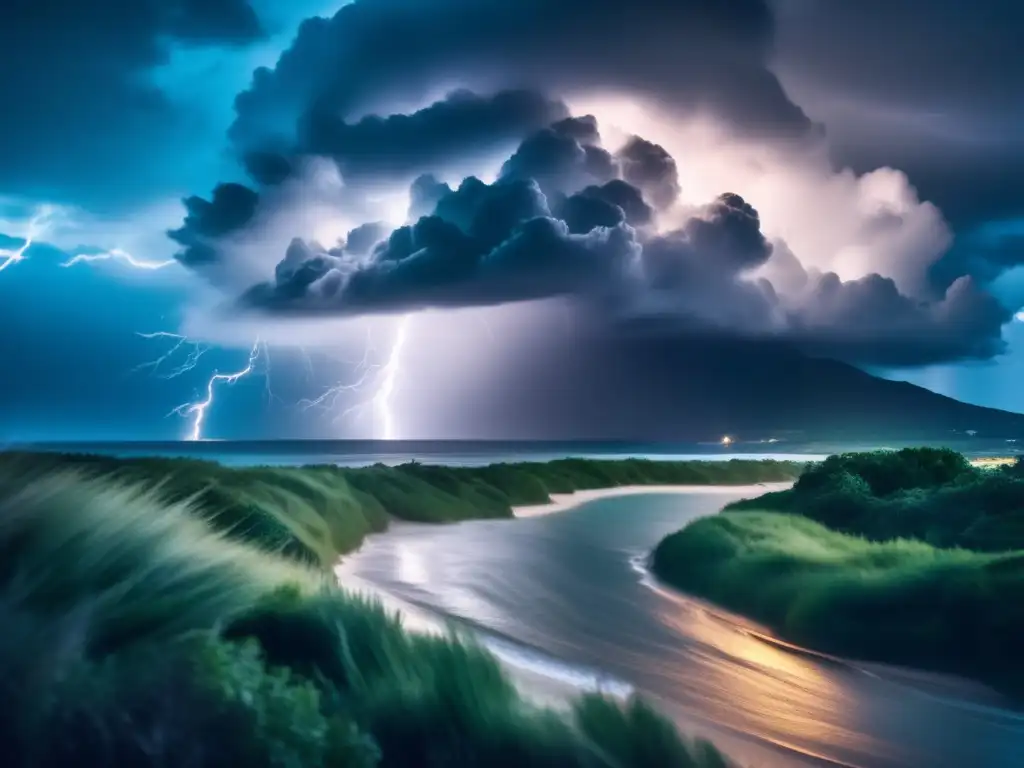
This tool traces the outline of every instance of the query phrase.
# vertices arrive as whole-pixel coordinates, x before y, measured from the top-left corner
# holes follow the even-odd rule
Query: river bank
[[[776,482],[745,485],[720,486],[676,485],[630,485],[599,489],[582,490],[564,494],[558,493],[550,493],[550,502],[537,504],[514,506],[511,511],[516,518],[526,518],[546,515],[570,510],[587,503],[601,499],[623,496],[667,494],[685,494],[700,493],[733,495],[737,493],[755,495],[791,488],[792,482]]]
[[[558,665],[552,672],[564,679],[563,670],[602,671],[601,678],[630,685],[685,732],[709,738],[741,764],[769,768],[814,765],[848,765],[866,768],[962,768],[973,764],[993,768],[1015,768],[1024,747],[1024,723],[993,692],[949,678],[829,658],[790,647],[728,611],[653,584],[636,566],[662,537],[695,519],[714,516],[723,505],[750,494],[746,489],[703,489],[689,492],[620,495],[578,501],[567,514],[542,514],[513,521],[471,521],[449,526],[397,525],[385,535],[371,537],[360,551],[346,560],[346,567],[374,589],[414,604],[417,609],[470,628],[484,642],[497,637]],[[574,685],[537,680],[548,691],[572,692]]]
[[[1017,464],[1000,468],[980,467],[960,454],[940,449],[906,449],[902,451],[836,455],[807,471],[791,489],[730,505],[720,515],[693,522],[659,542],[651,557],[651,568],[661,581],[766,624],[787,641],[839,656],[964,676],[986,683],[1020,701],[1024,694],[1024,669],[1015,643],[1024,631],[1024,620],[1016,607],[1024,590],[1024,479]]]

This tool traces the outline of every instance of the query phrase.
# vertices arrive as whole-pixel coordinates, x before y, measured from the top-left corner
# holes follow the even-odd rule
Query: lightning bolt
[[[374,430],[378,439],[397,440],[397,426],[392,401],[401,373],[402,355],[407,343],[412,315],[399,318],[386,363],[382,365],[373,361],[374,348],[368,324],[362,359],[343,361],[355,367],[355,381],[340,382],[326,389],[317,398],[298,401],[303,410],[315,409],[337,412],[341,396],[373,387],[374,393],[372,397],[342,411],[333,418],[338,421],[358,411],[371,409],[379,428]],[[276,397],[270,388],[270,358],[268,345],[258,339],[252,345],[245,367],[230,373],[215,372],[207,379],[204,398],[176,406],[168,415],[177,415],[191,420],[186,440],[195,441],[203,440],[206,421],[222,384],[230,385],[245,377],[257,374],[261,359],[269,397]],[[201,359],[212,347],[192,340],[181,334],[165,331],[138,333],[139,337],[147,339],[166,339],[173,342],[166,352],[149,362],[137,366],[135,370],[149,368],[153,374],[165,379],[175,378],[195,369]],[[169,370],[164,370],[173,358],[187,348],[185,360]],[[301,349],[307,369],[312,366],[308,353]]]
[[[374,346],[371,338],[369,325],[365,325],[366,337],[362,359],[343,361],[353,366],[356,374],[355,380],[340,382],[326,389],[319,397],[299,402],[304,410],[317,408],[336,413],[335,422],[369,410],[376,427],[374,438],[389,440],[396,439],[397,431],[396,420],[391,401],[401,372],[402,354],[407,342],[412,315],[406,315],[399,319],[387,360],[382,365],[373,361]],[[361,401],[339,412],[338,405],[342,396],[373,387],[374,393],[370,400]]]
[[[136,258],[129,253],[118,248],[95,254],[77,254],[60,265],[66,268],[81,263],[90,263],[103,261],[118,260],[123,262],[134,268],[144,270],[158,270],[177,263],[174,259],[159,261],[150,261]]]
[[[191,428],[187,439],[191,441],[198,441],[203,439],[203,429],[208,412],[214,401],[217,385],[221,383],[232,384],[254,372],[258,358],[266,353],[264,345],[257,338],[250,351],[247,363],[243,369],[230,373],[223,373],[215,372],[207,381],[205,398],[199,401],[181,404],[170,412],[192,420]]]
[[[204,354],[210,350],[209,346],[195,342],[180,334],[163,331],[151,333],[137,333],[141,338],[150,339],[165,338],[174,339],[176,343],[164,354],[152,361],[136,366],[133,370],[151,369],[154,374],[166,379],[175,378],[194,369]],[[160,374],[159,370],[162,364],[168,360],[179,350],[186,347],[190,350],[184,361],[168,373]]]
[[[25,242],[18,248],[14,249],[8,248],[0,249],[0,272],[23,260],[27,251],[33,244],[36,239],[47,231],[49,221],[57,211],[57,207],[50,205],[43,205],[38,208],[36,213],[32,216],[27,225],[25,235],[20,238]]]
[[[368,385],[373,380],[379,366],[372,362],[371,356],[374,349],[369,324],[364,323],[365,339],[362,358],[358,360],[344,359],[339,358],[339,361],[353,367],[357,377],[355,381],[339,382],[329,387],[314,399],[305,399],[299,402],[299,406],[305,411],[315,408],[336,413],[331,422],[337,423],[354,414],[358,414],[366,408],[367,402],[360,402],[350,407],[338,412],[338,402],[343,394],[357,392]]]
[[[399,320],[394,341],[389,358],[383,369],[383,373],[381,383],[373,402],[376,411],[380,414],[382,429],[381,437],[385,440],[396,440],[396,433],[395,420],[391,401],[401,368],[401,356],[407,341],[409,325],[412,315],[405,315]]]

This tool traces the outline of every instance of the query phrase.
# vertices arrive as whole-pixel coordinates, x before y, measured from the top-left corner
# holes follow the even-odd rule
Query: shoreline
[[[563,706],[574,695],[584,692],[600,692],[626,699],[633,687],[611,679],[600,682],[601,674],[599,670],[584,671],[586,666],[551,658],[552,664],[536,664],[537,659],[527,660],[531,653],[524,655],[503,653],[494,643],[498,638],[479,628],[464,626],[458,628],[458,633],[472,637],[490,650],[515,682],[520,693],[537,703],[549,706]],[[512,507],[513,516],[510,520],[548,515],[570,510],[595,500],[620,496],[703,493],[724,495],[738,492],[765,493],[790,487],[793,482],[770,482],[757,484],[731,485],[634,485],[584,490],[561,494],[550,494],[550,501],[543,504]],[[379,602],[386,610],[399,614],[406,630],[414,633],[439,636],[450,633],[456,626],[444,615],[410,603],[374,584],[353,574],[349,558],[365,547],[365,540],[357,549],[341,557],[332,570],[336,582],[346,592]],[[566,671],[583,672],[570,681],[563,676]],[[388,529],[370,536],[388,536]],[[537,651],[538,660],[548,655]],[[552,673],[560,666],[562,674]],[[589,673],[598,673],[592,679]]]
[[[792,486],[793,482],[769,482],[765,483],[738,485],[631,485],[597,489],[581,490],[570,493],[550,494],[550,501],[542,504],[518,506],[512,506],[513,519],[536,517],[569,510],[595,500],[620,496],[642,495],[706,493],[711,494],[728,494],[747,491],[759,494],[786,489]]]

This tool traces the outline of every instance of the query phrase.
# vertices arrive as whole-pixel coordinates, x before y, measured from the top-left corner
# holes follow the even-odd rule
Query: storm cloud
[[[238,46],[263,37],[260,21],[246,0],[91,0],[49,0],[45,2],[4,2],[0,8],[0,50],[5,51],[0,67],[0,101],[6,117],[0,130],[0,191],[59,200],[82,196],[92,200],[120,193],[131,181],[118,173],[133,164],[127,158],[151,159],[153,145],[168,136],[183,116],[147,78],[152,68],[167,62],[172,46]],[[115,185],[105,181],[112,173],[118,176]]]
[[[805,0],[777,0],[777,55],[774,67],[789,91],[817,118],[826,122],[833,155],[837,162],[863,171],[885,165],[897,166],[909,174],[923,197],[939,205],[956,229],[972,227],[985,220],[1024,215],[1024,187],[1018,181],[1024,169],[1024,144],[1018,127],[1024,115],[1019,86],[1024,76],[1024,49],[1019,42],[1024,23],[1024,6],[1014,0],[990,0],[968,8],[958,0],[935,0],[924,6],[916,0],[866,0],[862,2],[822,3]]]
[[[309,18],[274,67],[257,70],[250,88],[238,96],[232,138],[243,148],[260,147],[269,140],[293,140],[298,120],[313,105],[349,120],[374,112],[406,111],[436,98],[438,84],[453,83],[480,93],[509,88],[531,88],[559,94],[625,92],[682,110],[710,112],[740,132],[773,137],[803,137],[816,131],[810,120],[787,96],[767,64],[773,41],[773,15],[765,0],[738,0],[724,5],[697,0],[640,0],[625,6],[617,0],[524,0],[512,4],[498,0],[439,0],[429,3],[410,3],[405,0],[357,0],[342,7],[331,19]]]
[[[771,69],[795,58],[814,59],[826,48],[810,42],[807,28],[783,56],[775,45],[817,13],[799,0],[780,4],[743,0],[725,6],[689,0],[638,3],[444,0],[426,6],[397,0],[354,0],[329,19],[308,19],[275,66],[256,71],[250,88],[238,96],[231,138],[253,182],[252,187],[221,185],[209,201],[190,197],[186,222],[170,236],[183,246],[178,260],[202,272],[228,274],[243,259],[263,278],[233,291],[243,309],[272,317],[355,315],[503,304],[567,296],[616,325],[642,321],[682,332],[786,343],[864,365],[909,365],[991,357],[1003,351],[1001,330],[1012,314],[987,288],[1014,260],[978,252],[972,262],[949,250],[953,237],[940,209],[920,196],[906,173],[883,163],[868,168],[849,152],[857,137],[824,145],[820,126],[791,99]],[[905,71],[884,87],[840,64],[839,71],[803,66],[808,82],[792,81],[796,90],[852,79],[846,93],[861,99],[857,78],[887,105],[899,102]],[[866,17],[846,9],[834,15],[860,26]],[[595,115],[568,112],[580,102],[595,105]],[[823,37],[842,35],[842,24],[829,22]],[[834,168],[837,157],[851,161],[856,170]],[[913,45],[891,64],[917,56]],[[617,110],[622,98],[639,111]],[[324,214],[310,214],[312,195]],[[373,202],[382,188],[389,201]]]
[[[656,227],[659,210],[641,189],[621,177],[628,173],[657,193],[676,164],[663,148],[634,136],[625,147],[644,147],[644,156],[659,160],[646,174],[600,147],[596,122],[590,117],[560,121],[526,138],[491,184],[470,176],[455,188],[426,176],[414,181],[410,197],[422,216],[386,234],[377,224],[356,230],[333,248],[299,237],[292,242],[273,279],[247,291],[241,303],[247,308],[282,316],[343,315],[489,305],[568,296],[608,319],[627,324],[640,320],[687,334],[709,334],[792,343],[814,352],[870,365],[918,365],[943,360],[988,358],[1002,351],[1001,328],[1010,314],[969,276],[958,277],[946,291],[927,300],[901,292],[895,280],[874,273],[843,281],[836,273],[806,267],[784,241],[767,238],[757,209],[740,195],[727,192],[691,212],[676,226]],[[603,158],[598,167],[617,178],[593,185],[592,156]]]
[[[368,182],[377,185],[394,181],[407,182],[413,177],[447,163],[487,160],[489,154],[514,146],[526,135],[568,115],[566,106],[532,91],[511,90],[484,97],[466,90],[455,90],[438,101],[410,114],[368,115],[355,122],[346,122],[337,112],[316,104],[299,119],[299,132],[294,143],[282,155],[259,150],[249,153],[245,158],[247,170],[256,181],[265,184],[278,183],[290,175],[292,167],[289,157],[314,155],[333,159],[347,183]]]

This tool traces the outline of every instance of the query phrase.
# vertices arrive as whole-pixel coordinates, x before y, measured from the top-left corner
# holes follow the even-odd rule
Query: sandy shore
[[[552,494],[550,503],[516,507],[512,510],[515,517],[522,518],[545,515],[567,510],[593,500],[604,498],[628,495],[679,493],[729,494],[742,493],[756,495],[788,488],[793,483],[785,482],[728,486],[718,485],[642,485],[620,486],[610,488],[579,491],[567,494]]]

